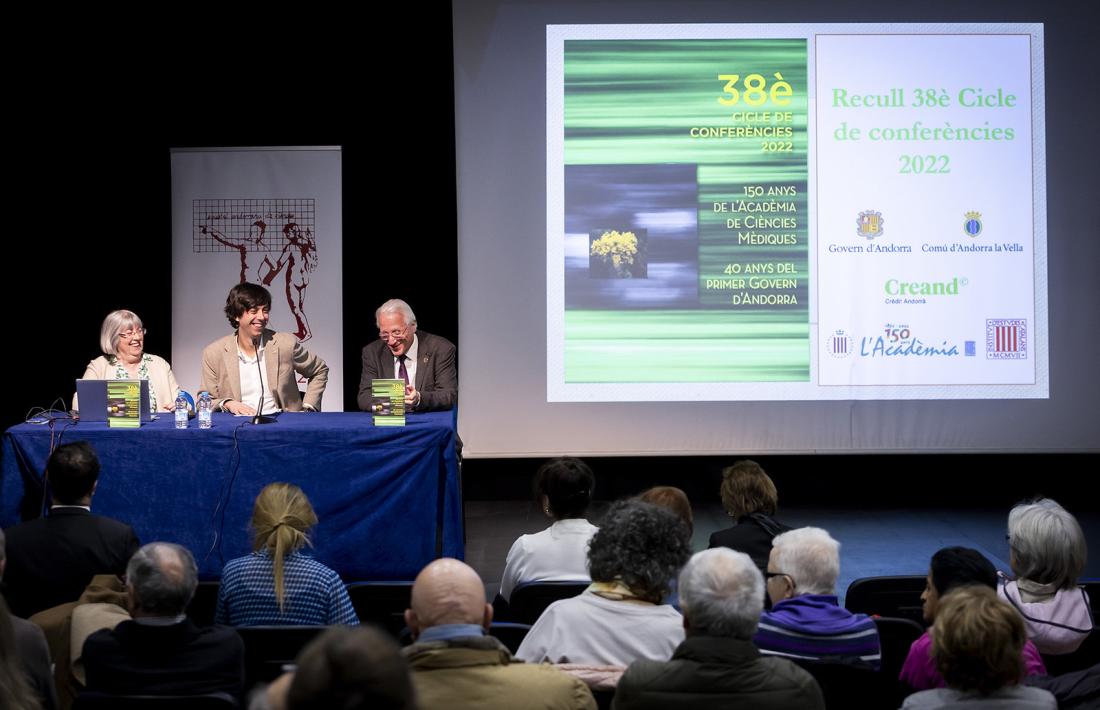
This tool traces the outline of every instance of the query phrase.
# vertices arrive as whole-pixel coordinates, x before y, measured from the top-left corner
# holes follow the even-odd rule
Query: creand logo
[[[908,281],[890,277],[884,284],[885,293],[889,296],[913,297],[934,296],[955,296],[959,294],[960,288],[968,285],[968,278],[956,276],[946,281]]]

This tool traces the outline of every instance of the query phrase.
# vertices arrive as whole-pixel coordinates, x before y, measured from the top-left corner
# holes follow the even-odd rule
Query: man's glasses
[[[380,331],[378,335],[381,340],[385,341],[389,341],[391,338],[400,340],[405,337],[409,329],[409,325],[400,329],[395,329],[391,331]]]

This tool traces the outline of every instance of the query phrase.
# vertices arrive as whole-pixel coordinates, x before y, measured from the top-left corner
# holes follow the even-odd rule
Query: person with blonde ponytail
[[[306,495],[298,486],[288,483],[271,483],[261,491],[255,502],[252,520],[254,536],[253,553],[230,561],[224,566],[214,622],[234,626],[359,624],[344,584],[336,572],[300,552],[310,541],[308,532],[317,522],[317,517]]]

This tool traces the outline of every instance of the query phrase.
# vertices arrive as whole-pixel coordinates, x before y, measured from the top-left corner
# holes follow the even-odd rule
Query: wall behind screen
[[[826,7],[810,2],[742,3],[552,3],[455,1],[454,5],[455,117],[458,179],[459,311],[462,355],[460,425],[468,456],[535,456],[562,453],[588,454],[882,452],[1096,451],[1100,446],[1100,425],[1094,411],[1100,387],[1092,365],[1098,342],[1100,285],[1091,272],[1100,261],[1097,200],[1100,188],[1092,163],[1098,153],[1096,136],[1086,117],[1097,115],[1097,99],[1079,79],[1096,68],[1096,41],[1072,9],[1050,5],[1037,9],[1032,3],[935,3],[902,12],[871,2],[831,3]],[[545,226],[546,222],[545,31],[546,24],[750,22],[1043,22],[1046,48],[1047,253],[1049,320],[1050,400],[631,403],[546,403]]]

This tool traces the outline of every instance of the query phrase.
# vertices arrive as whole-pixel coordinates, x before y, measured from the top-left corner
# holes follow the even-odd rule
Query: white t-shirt
[[[627,666],[639,659],[667,661],[685,637],[682,615],[670,606],[645,604],[605,599],[587,591],[578,596],[551,604],[527,634],[515,655],[526,662],[576,663],[599,665]]]
[[[584,519],[566,519],[555,522],[547,529],[537,533],[520,536],[513,544],[508,553],[500,588],[500,595],[508,602],[514,589],[520,582],[551,581],[589,580],[587,552],[590,539],[599,529]]]

